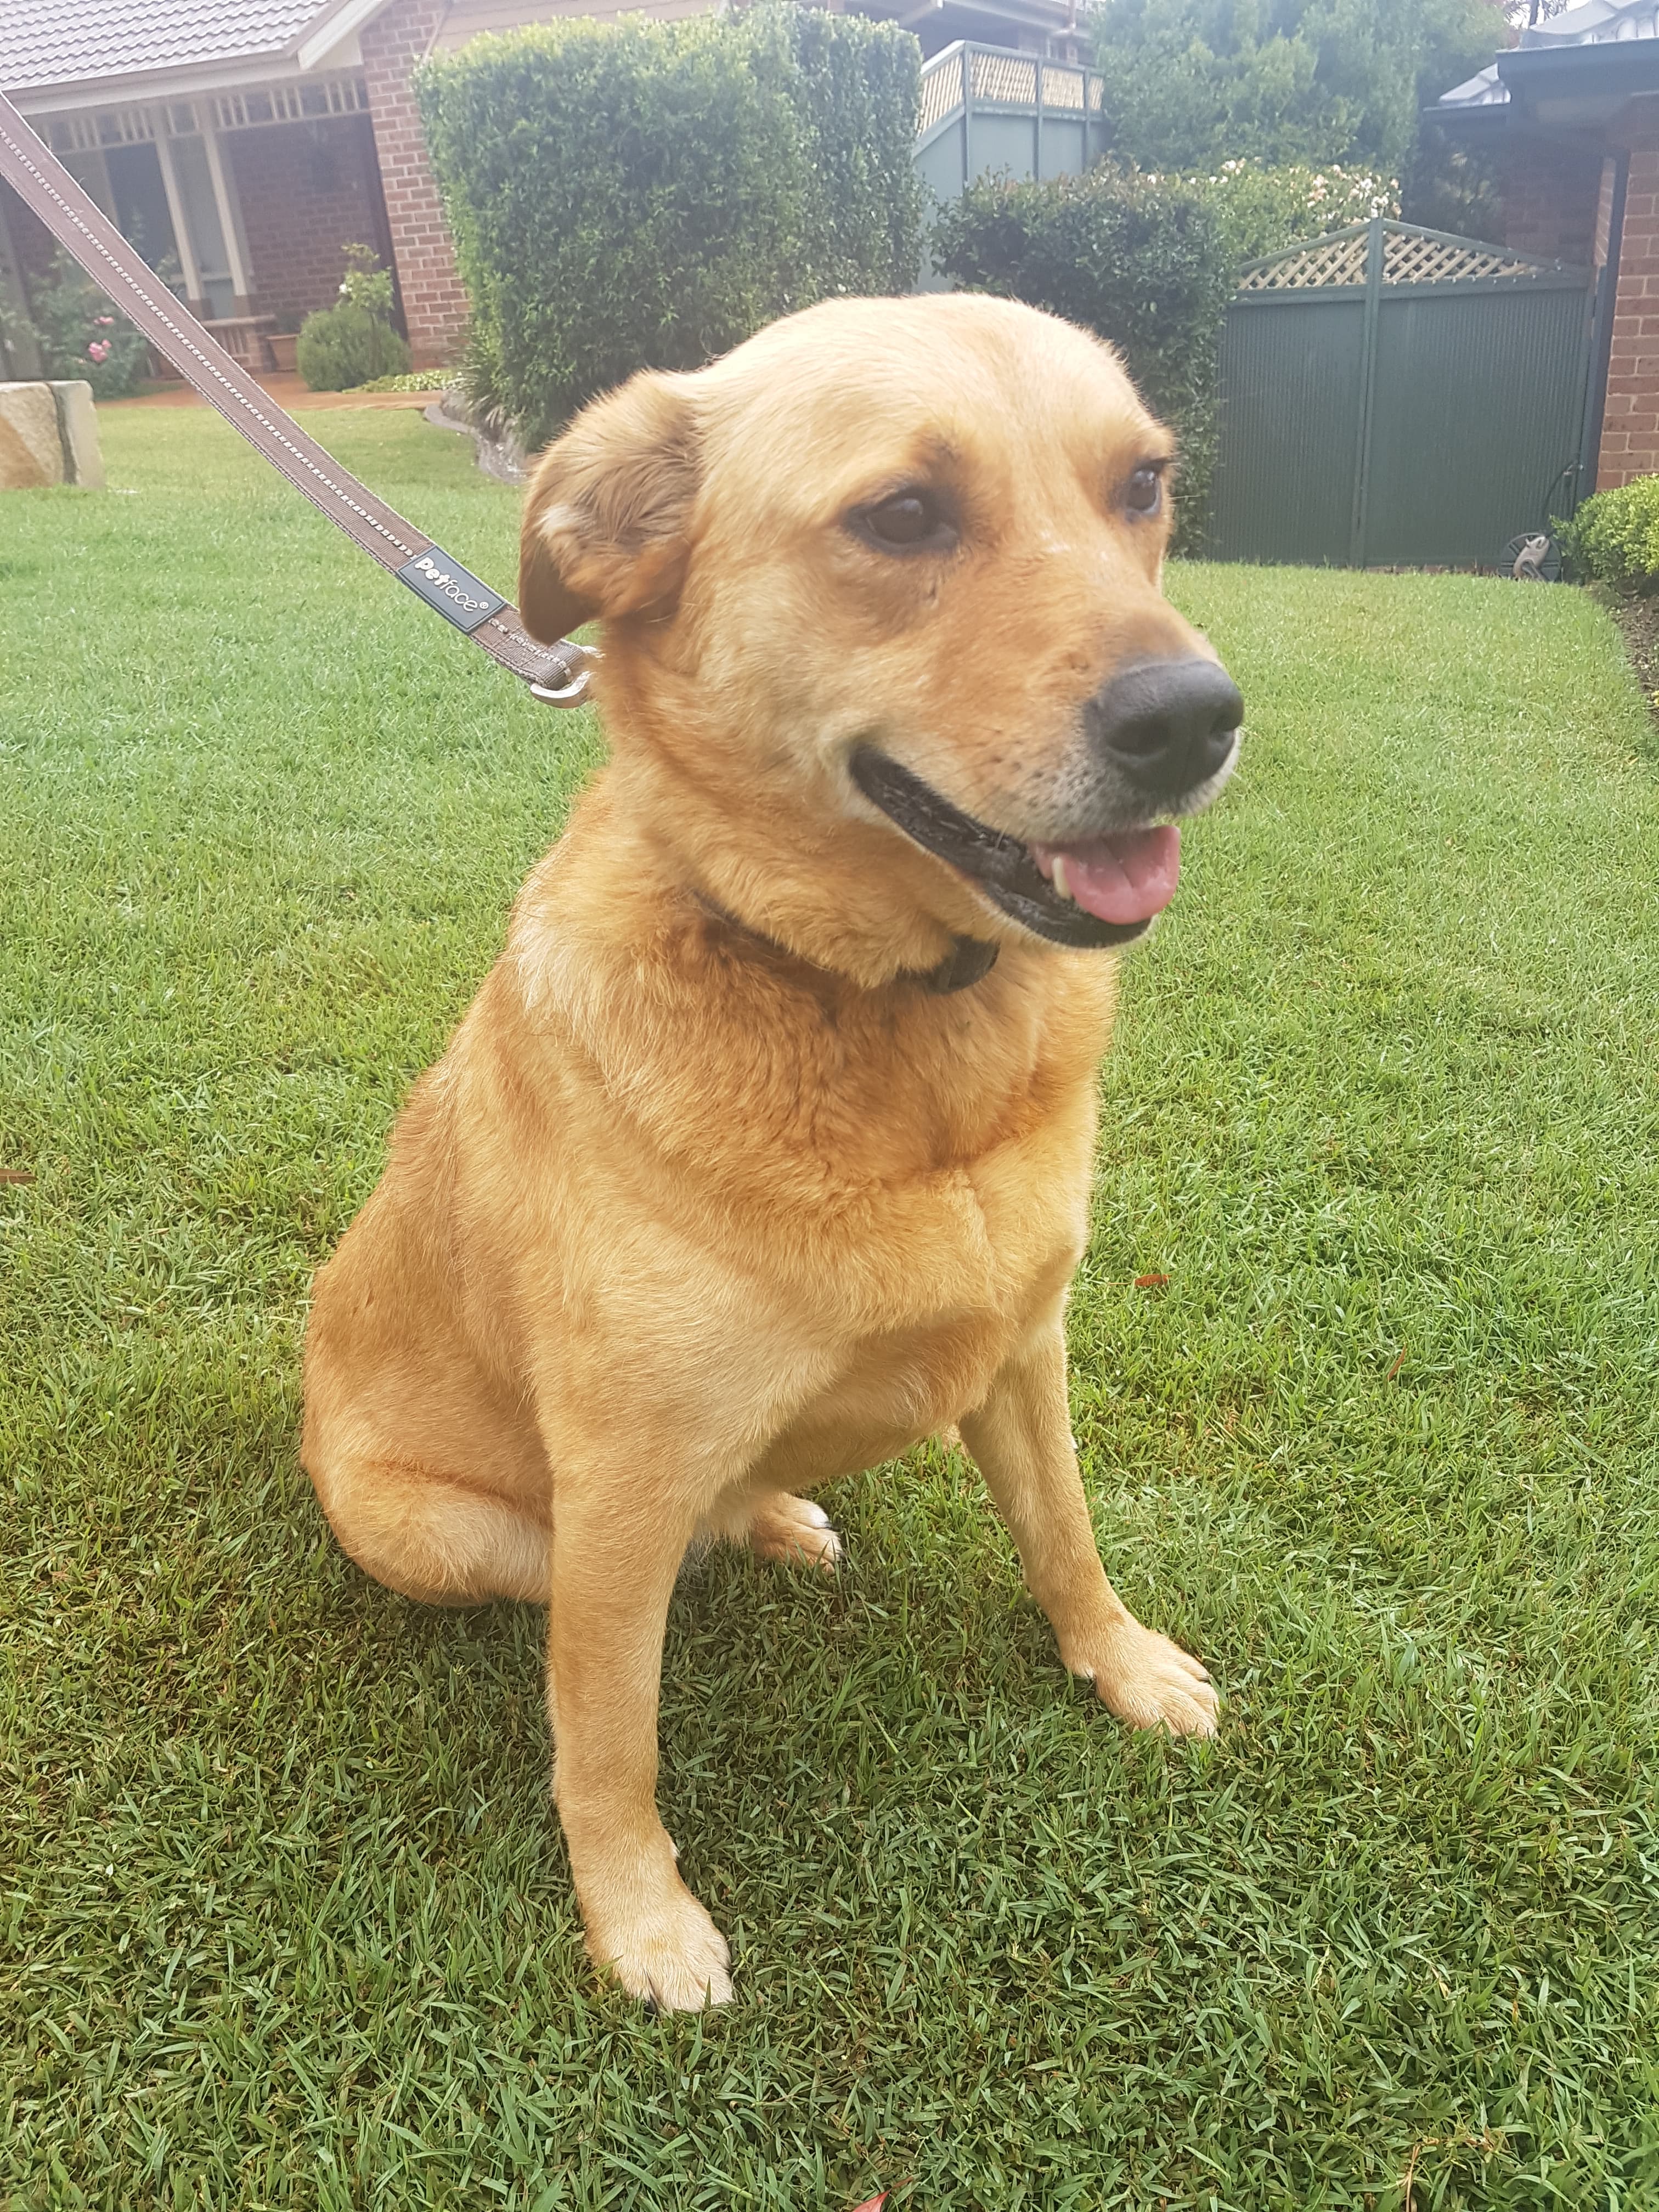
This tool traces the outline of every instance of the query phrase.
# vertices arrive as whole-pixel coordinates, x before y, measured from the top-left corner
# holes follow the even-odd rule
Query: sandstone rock
[[[64,467],[64,480],[88,489],[104,489],[106,483],[91,386],[84,380],[54,381],[50,386],[55,402]]]
[[[47,382],[0,382],[0,490],[68,483],[102,489],[106,483],[91,386],[82,379]]]
[[[52,388],[46,383],[0,383],[0,490],[58,484],[65,480],[64,459],[58,423],[58,410]]]

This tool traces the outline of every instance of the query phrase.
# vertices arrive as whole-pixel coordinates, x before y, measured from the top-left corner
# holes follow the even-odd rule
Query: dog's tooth
[[[1061,898],[1070,900],[1073,896],[1066,876],[1065,858],[1063,854],[1056,854],[1054,862],[1052,880],[1054,889]]]

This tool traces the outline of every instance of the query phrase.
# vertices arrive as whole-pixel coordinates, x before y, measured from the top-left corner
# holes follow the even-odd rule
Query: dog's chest
[[[807,1316],[807,1328],[834,1351],[810,1398],[794,1412],[769,1459],[768,1474],[799,1484],[876,1463],[957,1420],[983,1401],[998,1370],[1063,1295],[1086,1237],[1089,1175],[1087,1113],[1033,1139],[892,1195],[889,1205],[872,1207],[859,1246],[824,1275],[821,1306]]]

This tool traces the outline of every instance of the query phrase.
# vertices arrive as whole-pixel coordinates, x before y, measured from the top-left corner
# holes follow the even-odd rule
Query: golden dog
[[[371,1576],[420,1600],[547,1601],[555,1788],[592,1954],[635,1994],[683,2008],[731,1995],[726,1942],[680,1878],[654,1803],[665,1616],[687,1546],[700,1530],[829,1565],[840,1548],[822,1510],[797,1493],[959,1423],[1071,1669],[1130,1723],[1208,1735],[1218,1702],[1201,1665],[1127,1613],[1098,1560],[1068,1423],[1062,1310],[1086,1237],[1097,1065],[1109,1036],[1117,946],[1142,933],[1175,889],[1180,815],[1207,804],[1232,764],[1242,703],[1207,646],[1161,597],[1170,442],[1104,344],[1027,307],[974,295],[827,303],[778,324],[695,375],[643,374],[586,409],[540,461],[524,517],[521,602],[538,636],[604,617],[601,700],[614,756],[520,896],[505,952],[395,1127],[386,1176],[317,1282],[306,1354],[305,1462],[340,1543]]]

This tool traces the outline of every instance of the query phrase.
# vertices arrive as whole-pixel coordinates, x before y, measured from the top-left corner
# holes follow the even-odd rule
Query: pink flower
[[[89,343],[87,350],[88,357],[95,363],[101,363],[107,359],[112,350],[110,342],[95,340]]]
[[[112,325],[114,320],[113,317],[106,315],[94,319],[99,327],[109,327]]]

